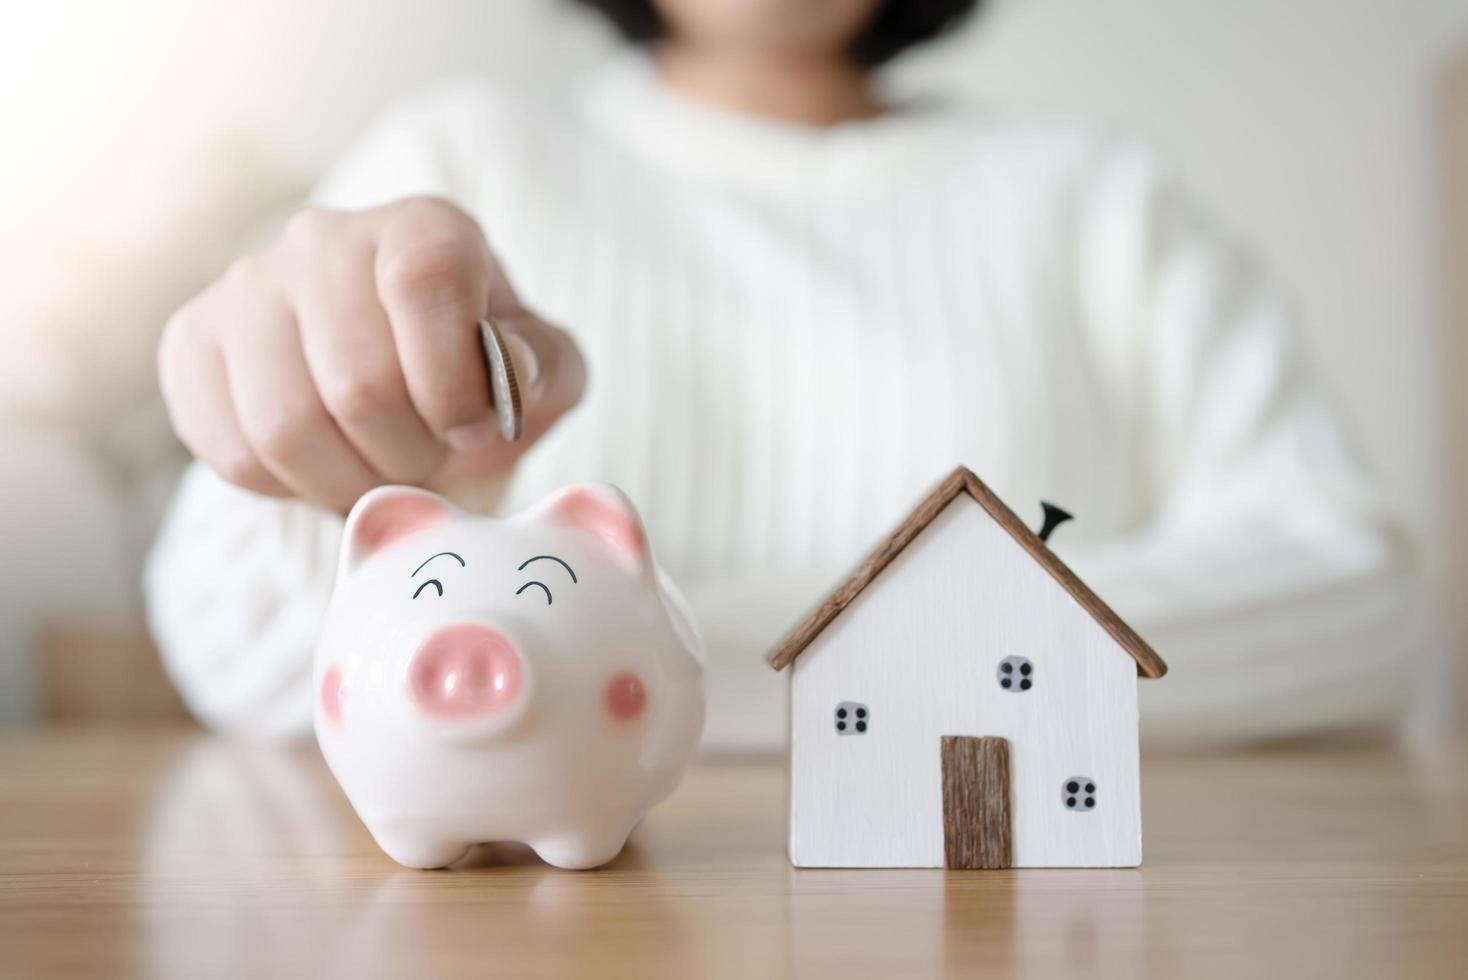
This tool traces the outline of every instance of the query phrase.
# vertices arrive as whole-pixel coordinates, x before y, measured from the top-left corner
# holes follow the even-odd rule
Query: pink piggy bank
[[[314,666],[316,734],[330,768],[376,841],[397,863],[416,868],[446,867],[480,842],[523,841],[550,865],[589,869],[614,859],[641,816],[676,786],[697,743],[704,717],[701,641],[679,594],[654,563],[641,523],[627,498],[614,486],[586,484],[563,489],[518,516],[500,520],[468,514],[437,495],[405,487],[382,487],[363,496],[348,516],[335,590],[320,635]]]

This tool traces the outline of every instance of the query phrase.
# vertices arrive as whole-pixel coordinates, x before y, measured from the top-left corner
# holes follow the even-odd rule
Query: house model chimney
[[[1073,519],[1073,515],[1062,508],[1047,501],[1040,501],[1044,514],[1043,524],[1037,532],[1038,537],[1043,541],[1047,542],[1052,533],[1058,526],[1066,521]]]

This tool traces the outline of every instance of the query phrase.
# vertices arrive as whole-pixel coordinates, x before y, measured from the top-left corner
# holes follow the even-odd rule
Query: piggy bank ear
[[[448,521],[452,517],[453,507],[446,499],[430,492],[406,486],[383,486],[370,491],[359,499],[350,512],[346,521],[338,571],[338,581],[354,571],[373,554],[406,537]]]
[[[609,484],[580,484],[557,491],[547,502],[544,513],[549,522],[583,532],[593,538],[613,560],[631,572],[645,574],[652,566],[646,537],[641,521],[629,498],[618,488]]]

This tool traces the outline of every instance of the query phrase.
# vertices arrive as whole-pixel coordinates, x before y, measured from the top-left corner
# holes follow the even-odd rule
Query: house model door
[[[956,869],[997,869],[1012,867],[1009,745],[1006,739],[997,737],[941,736],[941,765],[945,867]]]

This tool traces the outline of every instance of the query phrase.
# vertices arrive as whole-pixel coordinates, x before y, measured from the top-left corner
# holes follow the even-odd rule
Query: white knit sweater
[[[522,462],[511,487],[511,509],[565,482],[614,481],[640,505],[659,559],[688,592],[710,642],[711,744],[772,745],[783,739],[784,684],[763,665],[763,651],[942,475],[963,461],[1036,523],[1042,496],[1078,515],[1051,543],[1171,663],[1167,679],[1143,684],[1144,727],[1154,732],[1261,734],[1386,718],[1400,708],[1415,593],[1408,558],[1302,364],[1287,311],[1143,152],[1084,126],[947,107],[905,107],[875,121],[813,129],[742,117],[690,101],[663,86],[646,60],[628,56],[567,93],[535,100],[480,82],[454,85],[394,107],[323,183],[320,202],[355,209],[422,192],[447,196],[477,216],[525,302],[577,335],[592,374],[586,401]],[[310,652],[332,579],[341,519],[305,504],[251,496],[196,465],[184,481],[146,572],[150,619],[171,674],[196,714],[217,728],[267,735],[303,733],[310,723]]]

